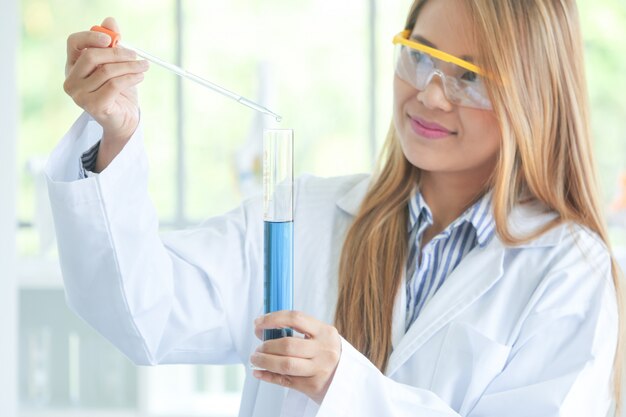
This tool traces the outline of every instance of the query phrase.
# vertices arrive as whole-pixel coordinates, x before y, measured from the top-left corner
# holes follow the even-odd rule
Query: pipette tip
[[[282,120],[282,116],[278,115],[279,114],[274,113],[267,109],[265,109],[264,113],[270,116],[274,117],[274,118],[279,124]]]

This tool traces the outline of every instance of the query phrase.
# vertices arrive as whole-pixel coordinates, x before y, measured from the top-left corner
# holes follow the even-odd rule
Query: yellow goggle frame
[[[411,30],[405,30],[394,36],[393,41],[394,45],[400,44],[408,47],[428,54],[442,61],[451,63],[480,75],[484,76],[486,72],[479,67],[467,61],[463,60],[445,52],[436,49],[415,41],[409,40]]]

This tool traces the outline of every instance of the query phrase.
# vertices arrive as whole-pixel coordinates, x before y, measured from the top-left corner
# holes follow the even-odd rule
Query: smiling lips
[[[411,126],[414,132],[420,136],[429,139],[441,139],[450,135],[455,134],[444,127],[435,123],[428,122],[422,119],[413,116],[409,116]]]

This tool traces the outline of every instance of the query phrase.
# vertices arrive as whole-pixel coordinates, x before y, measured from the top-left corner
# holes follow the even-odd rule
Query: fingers
[[[266,341],[257,348],[257,352],[280,356],[289,356],[298,358],[309,359],[314,357],[317,349],[314,345],[311,340],[302,339],[293,337],[285,337],[278,339],[270,340]]]
[[[285,310],[271,313],[270,313],[260,317],[255,320],[255,334],[257,329],[292,328],[298,332],[310,337],[315,337],[320,331],[323,325],[321,322],[299,311],[294,311]]]
[[[260,369],[254,370],[253,375],[263,381],[294,389],[302,392],[320,404],[324,397],[332,380],[341,355],[341,338],[336,328],[298,311],[279,311],[262,316],[255,320],[255,332],[258,336],[264,329],[285,328],[291,328],[305,335],[305,339],[289,337],[266,341],[257,348],[250,358],[251,364]]]
[[[294,379],[287,375],[283,375],[261,370],[254,370],[253,373],[254,376],[266,382],[282,386],[288,388],[294,388]]]
[[[130,74],[137,74],[145,72],[149,67],[148,61],[135,61],[116,63],[110,63],[101,65],[88,77],[82,82],[82,88],[89,93],[96,91],[111,79]]]
[[[88,95],[88,102],[84,104],[89,108],[92,101],[95,103],[112,103],[118,95],[128,89],[140,83],[144,78],[144,73],[139,73],[137,74],[129,74],[110,79],[101,87],[96,91]],[[107,113],[106,105],[104,109],[104,113]]]
[[[97,90],[91,93],[84,92],[72,97],[76,103],[78,105],[93,116],[96,119],[109,116],[113,111],[116,99],[128,89],[140,83],[144,77],[143,73],[137,74],[129,74],[110,79]]]
[[[325,396],[332,379],[326,380],[314,377],[297,377],[288,375],[284,375],[262,370],[253,370],[253,376],[265,382],[274,384],[299,391],[308,396],[318,404],[321,404]]]
[[[119,62],[127,62],[136,60],[137,56],[135,52],[122,48],[116,47],[114,48],[89,48],[82,51],[81,55],[77,60],[70,72],[70,77],[79,78],[85,78],[92,74],[100,65]]]
[[[103,86],[110,79],[119,77],[129,73],[134,74],[148,70],[146,65],[133,60],[135,56],[134,52],[119,48],[108,48],[104,49],[96,48],[90,48],[83,51],[80,58],[71,70],[63,85],[65,92],[74,99],[77,104],[81,105],[82,100],[81,97],[98,89]],[[121,62],[127,64],[122,66],[110,65]],[[123,72],[124,69],[128,69],[128,73]],[[93,74],[93,79],[89,76]]]
[[[103,20],[103,21],[101,25],[103,27],[113,31],[117,33],[121,33],[119,26],[115,19],[112,17],[108,17]]]
[[[255,330],[255,334],[258,339],[264,341],[264,329],[256,327]],[[300,334],[297,332],[292,332],[291,331],[292,335],[288,337],[301,338],[305,338],[305,336]]]
[[[70,35],[67,40],[66,77],[69,73],[71,68],[79,58],[83,49],[90,48],[105,48],[109,46],[111,42],[111,37],[103,33],[92,31],[82,31]],[[114,31],[120,34],[120,29],[115,19],[111,17],[108,17],[103,21],[101,26]]]
[[[93,31],[83,31],[69,35],[67,42],[67,49],[68,55],[71,53],[79,53],[83,49],[91,47],[107,47],[111,42],[111,37],[105,33]]]
[[[111,37],[103,33],[92,31],[84,31],[71,34],[67,40],[67,64],[68,68],[74,65],[76,61],[81,55],[81,50],[88,48],[106,48],[111,42]]]
[[[315,365],[310,359],[306,359],[268,354],[260,352],[255,352],[251,357],[251,363],[255,366],[264,369],[265,371],[289,376],[304,377],[314,376],[315,372]]]

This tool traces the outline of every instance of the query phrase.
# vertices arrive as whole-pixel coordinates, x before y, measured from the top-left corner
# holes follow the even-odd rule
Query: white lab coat
[[[508,248],[496,237],[484,248],[478,247],[468,254],[425,308],[405,335],[404,328],[405,306],[404,283],[398,293],[393,322],[393,349],[385,375],[380,372],[346,341],[342,339],[342,354],[332,383],[321,406],[295,391],[260,382],[247,369],[240,416],[267,417],[290,416],[399,416],[545,417],[604,416],[610,406],[610,378],[617,337],[617,310],[608,252],[597,236],[576,225],[557,227],[528,244]],[[147,163],[140,129],[106,170],[94,177],[77,181],[78,157],[100,138],[101,131],[96,122],[83,114],[53,152],[46,168],[68,303],[70,307],[137,364],[190,363],[247,363],[258,342],[253,333],[253,320],[262,313],[263,275],[263,231],[261,198],[252,198],[227,214],[212,218],[193,229],[159,235],[157,214],[147,194]],[[304,176],[297,181],[295,199],[295,308],[331,324],[333,320],[337,294],[337,269],[343,241],[366,190],[370,177],[360,175],[326,179]],[[537,206],[521,206],[511,215],[510,224],[520,233],[530,232],[554,217]]]

